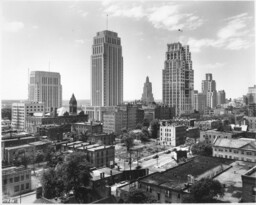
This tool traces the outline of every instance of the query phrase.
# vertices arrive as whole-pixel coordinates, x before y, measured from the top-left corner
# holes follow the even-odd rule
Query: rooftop
[[[254,139],[229,139],[223,138],[219,138],[214,142],[214,146],[230,148],[241,148],[247,145],[249,146],[245,148],[249,149],[256,150],[256,144]]]
[[[110,145],[106,146],[108,145],[104,145],[102,146],[95,147],[91,148],[88,148],[88,151],[94,151],[104,149],[114,147]]]
[[[112,170],[112,175],[116,175],[122,173],[122,172],[112,169],[108,168],[109,167],[105,167],[103,168],[102,168],[92,171],[92,180],[94,181],[100,179],[100,174],[103,173],[104,173],[104,176],[105,178],[111,176],[111,172]]]
[[[187,183],[188,179],[188,175],[191,175],[196,178],[208,171],[216,167],[224,165],[228,165],[227,166],[233,162],[233,160],[226,159],[222,158],[218,158],[201,156],[197,156],[197,157],[192,158],[187,162],[176,167],[167,170],[163,172],[158,172],[142,179],[141,182],[144,182],[150,184],[156,185],[167,188],[173,189],[180,190],[184,188],[184,183]]]
[[[254,167],[249,170],[249,171],[244,174],[245,175],[251,177],[256,178],[256,166],[254,166]],[[254,163],[254,165],[255,165],[255,164]]]

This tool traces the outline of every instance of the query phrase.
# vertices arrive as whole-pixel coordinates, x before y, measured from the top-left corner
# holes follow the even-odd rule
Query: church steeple
[[[75,97],[73,93],[72,96],[69,102],[69,109],[70,115],[76,115],[77,113],[77,102]]]

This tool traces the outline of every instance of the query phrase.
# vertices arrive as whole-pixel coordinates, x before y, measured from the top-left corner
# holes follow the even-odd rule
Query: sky
[[[194,76],[194,89],[201,91],[201,83],[205,78],[205,73],[212,73],[217,90],[225,90],[227,98],[236,98],[246,94],[250,86],[256,85],[255,52],[255,6],[253,1],[145,1],[108,1],[3,1],[2,8],[3,24],[2,29],[1,68],[1,99],[27,99],[28,93],[28,73],[35,70],[59,72],[61,76],[61,80],[63,91],[63,99],[70,99],[73,92],[77,99],[90,99],[91,84],[90,80],[91,70],[91,59],[93,38],[97,32],[107,29],[118,33],[121,41],[123,55],[124,83],[124,100],[141,99],[144,84],[147,76],[152,84],[154,99],[162,100],[162,73],[168,43],[180,42],[184,45],[189,45],[193,64]]]

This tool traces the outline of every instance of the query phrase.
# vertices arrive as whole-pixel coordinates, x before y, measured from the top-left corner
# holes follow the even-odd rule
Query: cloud
[[[7,32],[17,32],[24,28],[24,23],[19,21],[14,21],[12,22],[4,22],[4,28],[3,30]]]
[[[78,39],[74,41],[76,42],[74,43],[80,44],[84,44],[86,42],[82,39]]]
[[[189,30],[193,30],[201,26],[204,22],[204,20],[194,14],[190,13],[186,13],[182,12],[182,7],[179,5],[171,3],[164,5],[146,6],[142,7],[141,5],[133,3],[134,4],[124,4],[119,2],[114,4],[109,1],[106,3],[102,3],[105,8],[104,12],[109,14],[110,16],[134,18],[134,19],[138,20],[143,18],[150,23],[157,29],[165,29],[171,31],[179,29],[185,28]]]
[[[217,62],[213,64],[208,64],[197,66],[202,68],[205,69],[212,69],[221,68],[226,65],[224,64],[226,63],[221,63]]]
[[[247,15],[249,14],[245,13],[244,13],[224,19],[225,25],[217,31],[216,38],[208,39],[210,38],[199,39],[189,38],[188,41],[189,46],[190,44],[191,51],[198,52],[200,52],[203,47],[208,47],[223,48],[229,50],[237,50],[249,48],[251,44],[249,39],[253,37],[253,35],[250,35],[252,29],[250,29],[248,23],[253,18]]]

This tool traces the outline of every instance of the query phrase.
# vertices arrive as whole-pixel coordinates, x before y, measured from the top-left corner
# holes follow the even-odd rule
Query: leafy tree
[[[136,189],[134,190],[129,192],[127,203],[155,203],[156,201],[151,195],[144,191],[140,189]]]
[[[1,112],[2,119],[6,119],[6,118],[10,120],[12,119],[12,109],[10,108],[3,108],[2,107]]]
[[[39,163],[44,161],[44,154],[41,152],[37,152],[35,158],[35,163],[38,163],[39,166]]]
[[[30,157],[26,152],[25,154],[25,150],[19,150],[17,154],[14,157],[13,163],[15,166],[19,166],[21,165],[25,166],[26,169],[28,165],[31,161]]]
[[[193,155],[199,155],[208,156],[212,156],[212,145],[210,144],[208,144],[204,142],[200,142],[198,143],[193,145],[191,149]]]
[[[134,138],[135,138],[133,133],[131,131],[130,133],[125,135],[123,138],[123,140],[126,146],[128,152],[129,152],[131,147],[133,147],[134,143]]]
[[[62,115],[65,116],[69,116],[69,113],[67,111]]]
[[[204,178],[199,181],[194,183],[190,189],[190,194],[189,196],[184,198],[183,201],[185,203],[206,203],[215,202],[214,197],[218,197],[217,196],[221,197],[224,195],[224,191],[223,187],[219,181],[217,180],[210,179],[206,178]]]
[[[148,128],[150,124],[148,119],[144,119],[142,123],[143,128],[144,127],[147,127]]]
[[[151,128],[151,134],[152,138],[156,139],[157,137],[158,132],[160,127],[159,121],[155,119],[156,120],[152,120],[150,124]]]
[[[86,202],[86,194],[87,188],[90,184],[91,176],[90,170],[91,166],[87,161],[86,158],[86,154],[82,152],[73,152],[66,157],[66,159],[62,165],[61,164],[62,177],[64,184],[65,192],[68,193],[73,190],[75,198],[79,202]]]
[[[84,111],[82,109],[81,113],[80,111],[78,115],[82,116],[85,115]]]
[[[140,123],[138,123],[135,128],[136,129],[142,129],[142,124]]]

